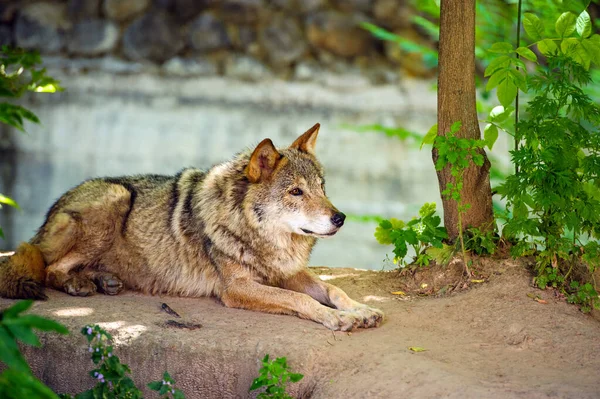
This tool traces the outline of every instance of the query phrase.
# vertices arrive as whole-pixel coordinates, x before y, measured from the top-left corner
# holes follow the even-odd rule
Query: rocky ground
[[[79,392],[93,384],[87,373],[92,367],[83,337],[77,332],[86,323],[99,323],[115,335],[118,355],[134,369],[134,379],[140,384],[159,378],[164,370],[169,370],[189,398],[231,398],[252,397],[247,391],[260,366],[260,360],[267,353],[273,357],[286,356],[292,369],[305,375],[302,381],[290,386],[290,394],[303,398],[594,398],[600,397],[600,325],[597,315],[585,315],[550,290],[542,291],[531,287],[531,276],[522,265],[512,261],[485,260],[475,263],[476,277],[470,280],[461,279],[459,265],[399,276],[396,272],[380,272],[340,269],[316,268],[322,278],[340,286],[356,299],[381,308],[386,312],[386,320],[380,328],[349,333],[332,332],[315,323],[288,316],[271,315],[226,308],[214,299],[160,298],[127,293],[114,297],[73,298],[58,292],[51,292],[49,301],[36,303],[32,311],[64,322],[74,332],[68,337],[49,335],[44,337],[45,348],[26,351],[35,372],[58,392]],[[175,328],[167,323],[174,318],[160,308],[165,302],[182,316],[178,321],[203,325],[198,329]],[[12,301],[0,300],[0,308],[9,305]],[[420,353],[409,348],[423,348]]]

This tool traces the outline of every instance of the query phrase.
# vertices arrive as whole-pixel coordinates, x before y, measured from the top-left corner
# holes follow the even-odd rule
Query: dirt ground
[[[437,267],[414,275],[346,269],[315,268],[322,278],[345,289],[353,298],[381,308],[387,315],[382,327],[348,333],[332,332],[313,322],[289,316],[273,315],[226,308],[215,299],[152,297],[129,292],[113,297],[98,295],[87,298],[76,298],[51,290],[49,301],[35,303],[33,312],[59,320],[75,332],[88,323],[100,323],[116,337],[118,355],[134,369],[134,379],[140,384],[160,378],[164,370],[168,370],[189,398],[235,398],[256,397],[247,391],[260,366],[260,361],[266,352],[273,357],[286,356],[292,369],[305,375],[304,380],[290,386],[290,394],[300,398],[600,398],[600,323],[597,316],[584,314],[550,290],[541,291],[531,286],[531,277],[522,264],[509,260],[483,259],[472,266],[477,276],[465,282],[459,262],[447,268]],[[87,373],[92,367],[83,337],[75,333],[67,337],[46,335],[43,349],[27,349],[26,354],[36,374],[58,392],[77,392],[90,387],[93,382]],[[173,328],[167,321],[173,317],[160,309],[163,302],[182,315],[181,322],[202,324],[200,329]],[[13,301],[0,299],[0,309]],[[410,347],[424,348],[423,352],[413,352]]]
[[[414,274],[393,272],[357,272],[352,269],[322,269],[325,278],[344,289],[352,296],[381,308],[386,314],[386,323],[379,329],[354,335],[343,348],[333,347],[331,351],[353,364],[354,368],[339,369],[335,388],[328,389],[326,385],[317,389],[318,397],[387,397],[436,398],[441,397],[464,398],[512,397],[529,398],[600,398],[600,324],[597,310],[587,315],[580,312],[576,306],[567,304],[554,290],[540,290],[532,286],[532,278],[522,261],[480,258],[473,266],[475,277],[466,280],[462,276],[462,263],[456,262],[447,268],[437,267]],[[412,352],[409,347],[425,348],[424,352]]]

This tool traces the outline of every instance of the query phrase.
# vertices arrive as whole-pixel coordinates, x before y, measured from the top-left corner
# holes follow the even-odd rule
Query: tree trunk
[[[477,139],[481,138],[476,109],[475,68],[475,0],[441,0],[439,55],[438,99],[438,135],[445,135],[455,121],[462,121],[462,126],[456,137]],[[477,227],[486,230],[494,228],[493,223],[492,197],[489,176],[490,163],[482,149],[485,161],[481,168],[472,164],[465,172],[462,199],[462,204],[470,204],[470,208],[462,216],[462,228]],[[458,214],[456,201],[443,199],[444,222],[452,241],[458,236]],[[441,193],[446,187],[447,183],[453,181],[449,166],[437,173]],[[434,165],[437,159],[437,150],[432,153]]]

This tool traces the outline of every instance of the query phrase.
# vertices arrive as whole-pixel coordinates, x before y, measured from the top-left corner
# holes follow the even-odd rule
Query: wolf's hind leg
[[[113,274],[108,272],[96,271],[87,271],[82,273],[85,276],[95,284],[98,292],[108,295],[116,295],[120,293],[123,288],[123,283],[117,276]]]
[[[50,264],[47,269],[46,285],[65,292],[71,295],[78,296],[88,296],[96,293],[96,285],[87,277],[79,273],[72,273],[73,269],[83,264],[85,260],[83,257],[77,254],[68,254],[55,263]]]

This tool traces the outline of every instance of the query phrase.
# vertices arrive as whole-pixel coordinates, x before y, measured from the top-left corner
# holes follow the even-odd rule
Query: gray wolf
[[[344,224],[345,215],[336,209],[326,196],[323,172],[314,152],[320,125],[316,125],[297,138],[289,148],[276,149],[270,139],[265,139],[252,151],[242,152],[233,159],[204,171],[188,167],[174,176],[146,175],[111,178],[96,178],[84,182],[60,197],[48,212],[45,221],[31,242],[21,244],[12,257],[0,260],[0,295],[5,297],[45,299],[44,287],[50,287],[77,296],[85,296],[100,292],[114,296],[124,288],[151,294],[161,294],[190,297],[213,296],[219,298],[225,306],[272,313],[294,315],[320,323],[333,330],[347,330],[379,326],[383,317],[382,311],[352,300],[341,289],[322,281],[306,267],[316,239],[334,236]]]

